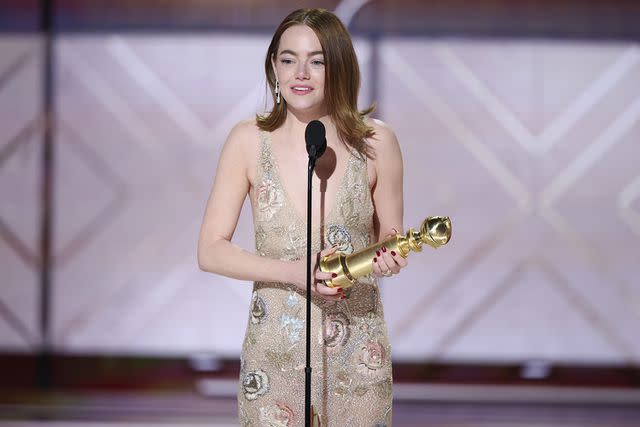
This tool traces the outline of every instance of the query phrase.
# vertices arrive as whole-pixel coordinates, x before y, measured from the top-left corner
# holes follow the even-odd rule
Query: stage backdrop
[[[514,362],[535,359],[579,363],[640,363],[640,279],[640,46],[632,43],[411,37],[355,40],[363,73],[362,107],[377,99],[379,116],[396,130],[405,160],[405,226],[414,226],[431,213],[452,216],[454,234],[449,246],[412,255],[407,270],[381,284],[395,359],[409,360]],[[55,45],[58,125],[55,131],[54,264],[52,284],[52,334],[54,349],[59,352],[182,355],[204,352],[227,357],[239,355],[247,318],[251,285],[198,271],[195,251],[199,226],[220,150],[233,123],[264,110],[267,100],[262,62],[269,38],[262,35],[230,35],[225,33],[108,35],[61,35]],[[41,40],[36,37],[4,35],[0,40],[0,344],[2,351],[34,352],[38,347],[40,184],[42,159],[41,74]],[[252,221],[246,205],[233,240],[244,248],[253,248]]]

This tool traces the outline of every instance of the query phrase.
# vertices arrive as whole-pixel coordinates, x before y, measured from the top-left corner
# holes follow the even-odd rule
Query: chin
[[[318,110],[323,110],[323,104],[316,102],[300,102],[298,99],[297,102],[290,103],[289,101],[287,104],[290,109],[302,112],[312,112]]]

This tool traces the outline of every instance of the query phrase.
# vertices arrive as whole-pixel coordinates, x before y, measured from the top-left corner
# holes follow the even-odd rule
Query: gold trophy
[[[451,238],[452,227],[450,218],[442,216],[430,216],[425,219],[418,231],[410,228],[405,235],[398,234],[387,238],[355,253],[347,254],[339,252],[323,257],[320,261],[320,271],[338,274],[334,278],[324,281],[330,287],[336,287],[349,288],[357,283],[357,279],[372,272],[372,260],[383,245],[390,251],[394,251],[406,259],[411,251],[421,252],[423,243],[435,248],[445,245]]]

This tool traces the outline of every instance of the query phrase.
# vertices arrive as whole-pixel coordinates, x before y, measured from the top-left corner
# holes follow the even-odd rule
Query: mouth
[[[308,86],[293,86],[292,85],[291,90],[294,94],[301,95],[305,95],[310,93],[314,90],[312,87]]]

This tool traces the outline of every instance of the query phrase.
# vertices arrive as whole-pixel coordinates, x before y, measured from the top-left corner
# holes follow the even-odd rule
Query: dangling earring
[[[279,82],[276,78],[275,90],[276,100],[276,104],[280,104],[280,87]]]

